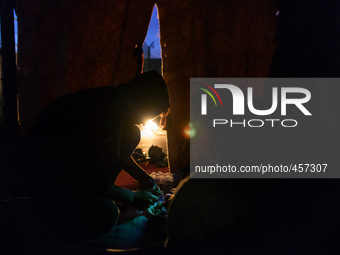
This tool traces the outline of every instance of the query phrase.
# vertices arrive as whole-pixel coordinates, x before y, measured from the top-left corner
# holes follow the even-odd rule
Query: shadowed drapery
[[[87,88],[112,85],[128,81],[136,74],[137,57],[132,55],[135,45],[143,43],[155,1],[159,9],[163,70],[163,74],[168,86],[170,97],[171,111],[167,122],[169,155],[171,171],[175,172],[189,164],[189,140],[184,131],[190,121],[190,112],[189,81],[190,77],[266,77],[275,47],[273,42],[276,19],[276,1],[266,0],[239,0],[219,1],[147,0],[114,1],[94,0],[64,0],[60,1],[44,0],[18,0],[19,29],[19,88],[21,131],[25,133],[34,121],[41,109],[54,99],[71,92]],[[262,90],[260,86],[255,92],[260,95]]]
[[[98,0],[74,0],[70,1],[66,0],[59,1],[45,0],[18,1],[19,33],[19,91],[21,132],[25,134],[43,107],[58,97],[82,89],[104,86],[116,85],[130,80],[136,73],[137,57],[133,55],[135,46],[144,42],[153,8],[153,2],[145,0],[112,1]]]
[[[276,1],[264,0],[257,1],[251,0],[210,1],[198,0],[186,1],[175,0],[171,1],[156,1],[159,9],[163,66],[163,75],[168,87],[170,98],[171,111],[168,122],[168,141],[170,164],[172,171],[176,171],[189,163],[189,146],[188,137],[184,132],[190,121],[190,95],[189,85],[190,77],[267,77],[271,60],[275,50],[274,36],[275,32],[277,6]],[[261,96],[262,87],[254,88],[256,96]]]

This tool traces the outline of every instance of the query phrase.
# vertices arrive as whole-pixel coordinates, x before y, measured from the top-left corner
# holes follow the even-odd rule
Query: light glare
[[[149,120],[145,125],[142,130],[142,136],[146,137],[150,137],[153,136],[158,129],[158,125],[154,122],[151,120]]]

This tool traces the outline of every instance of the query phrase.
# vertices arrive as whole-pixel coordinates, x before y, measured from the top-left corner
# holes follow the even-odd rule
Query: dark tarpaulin
[[[137,62],[137,58],[133,53],[136,44],[140,44],[144,42],[154,3],[150,1],[110,1],[92,0],[78,1],[27,0],[18,2],[19,32],[19,86],[21,130],[25,134],[39,113],[48,103],[61,96],[78,90],[95,87],[115,85],[128,81],[135,76]]]
[[[143,43],[155,1],[147,0],[114,1],[92,0],[78,1],[18,0],[19,31],[19,88],[21,133],[25,134],[43,107],[53,100],[68,93],[87,88],[112,85],[128,81],[135,75],[137,59],[133,54],[134,45]],[[220,2],[204,1],[185,1],[181,0],[165,1],[158,0],[157,4],[159,11],[163,67],[163,74],[168,86],[170,97],[171,112],[167,124],[170,167],[174,173],[189,163],[189,140],[184,131],[190,121],[189,77],[266,77],[275,47],[273,40],[276,22],[276,2],[268,0],[233,0]],[[261,95],[261,87],[256,92]]]
[[[184,1],[176,0],[174,1],[157,1],[159,9],[161,40],[163,64],[163,74],[167,84],[170,96],[171,113],[168,122],[168,141],[170,165],[172,171],[177,171],[189,163],[189,143],[184,131],[190,121],[190,108],[189,85],[190,77],[267,77],[272,56],[275,50],[274,38],[275,34],[277,5],[275,1],[262,0],[258,1],[241,0],[219,1]],[[263,89],[260,87],[254,91],[259,97]]]

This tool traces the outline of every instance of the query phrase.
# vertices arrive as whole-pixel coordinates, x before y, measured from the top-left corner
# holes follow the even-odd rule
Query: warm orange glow
[[[192,127],[190,123],[184,130],[184,133],[187,138],[193,137],[196,133],[194,129]]]
[[[186,127],[184,131],[185,135],[188,137],[190,137],[190,127]]]
[[[145,128],[148,129],[149,129],[153,132],[154,132],[158,129],[158,125],[154,122],[151,120],[150,120],[146,123]]]
[[[149,120],[142,129],[142,136],[145,137],[149,137],[153,136],[158,129],[158,125],[154,122],[152,121],[154,120]]]

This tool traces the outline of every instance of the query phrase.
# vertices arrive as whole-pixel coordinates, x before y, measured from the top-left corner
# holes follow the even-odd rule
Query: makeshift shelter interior
[[[5,130],[1,165],[2,199],[7,201],[1,203],[2,230],[0,237],[4,237],[0,244],[8,254],[54,254],[111,254],[123,248],[127,254],[151,254],[173,252],[183,254],[195,248],[213,250],[212,244],[220,243],[219,247],[227,246],[231,254],[246,254],[259,248],[254,254],[306,254],[315,246],[306,248],[313,237],[320,238],[321,245],[332,241],[336,234],[325,241],[330,225],[317,222],[310,227],[308,219],[294,218],[293,208],[307,214],[309,207],[302,206],[298,200],[309,192],[298,195],[294,194],[299,185],[298,181],[287,195],[281,194],[280,201],[273,194],[257,204],[257,198],[268,193],[262,184],[247,186],[247,192],[240,194],[232,182],[227,188],[223,181],[189,181],[183,177],[189,172],[190,158],[190,136],[188,132],[190,120],[190,89],[189,82],[191,77],[268,77],[273,61],[277,70],[281,70],[280,59],[284,54],[273,60],[282,31],[277,30],[280,9],[292,11],[294,17],[305,9],[315,11],[320,10],[311,6],[321,1],[299,1],[298,5],[291,1],[253,0],[210,1],[178,0],[169,1],[141,0],[117,1],[95,0],[29,0],[17,0],[15,6],[19,23],[18,62],[14,75],[17,79],[17,95],[6,102],[16,102],[18,94],[20,124],[17,133],[15,124],[17,112],[6,124],[11,128]],[[17,199],[14,185],[20,177],[15,165],[17,158],[16,147],[27,134],[40,113],[45,107],[58,98],[80,90],[124,84],[134,78],[138,69],[138,58],[134,53],[136,45],[143,45],[152,13],[156,3],[159,15],[162,73],[170,97],[170,111],[167,116],[166,129],[167,140],[163,150],[167,157],[169,165],[159,169],[143,164],[147,171],[183,175],[180,184],[182,194],[173,204],[173,217],[167,220],[150,219],[141,212],[124,207],[119,208],[122,216],[117,227],[98,238],[75,243],[65,243],[49,234],[49,225],[43,226],[38,224],[42,213],[27,199]],[[332,199],[326,200],[322,197],[315,204],[330,208],[329,222],[338,211],[332,209]],[[280,243],[267,233],[278,232],[283,241],[286,233],[295,233],[291,240]],[[271,239],[270,248],[263,243],[257,242],[261,235]],[[174,249],[164,250],[164,243],[167,238],[173,241]],[[129,179],[126,183],[120,179],[120,185],[133,189],[137,187]],[[254,88],[255,97],[261,98],[263,90],[261,85]],[[230,213],[229,208],[237,208],[221,222],[217,219],[224,213]],[[219,211],[221,194],[228,194],[223,203],[223,210]],[[310,233],[300,243],[296,235]],[[336,187],[337,183],[332,182],[333,186],[323,183],[323,187]],[[294,200],[280,204],[287,196]],[[241,240],[249,241],[250,247],[245,247]],[[6,0],[1,0],[2,16]],[[273,214],[283,218],[278,224]],[[318,211],[319,219],[325,216],[325,212]],[[274,213],[267,218],[263,217],[267,211]],[[295,38],[294,34],[283,38],[289,40]],[[316,235],[310,230],[313,226],[318,230]],[[339,20],[333,14],[326,18]],[[274,75],[285,75],[284,69]],[[301,60],[302,64],[309,64],[310,60]],[[191,243],[187,248],[182,245],[186,242]],[[244,199],[245,193],[253,195]],[[198,201],[206,202],[203,207]],[[289,66],[296,67],[287,60]],[[211,197],[204,194],[208,190]],[[314,183],[309,186],[313,191]],[[274,182],[269,187],[276,187]],[[237,218],[238,213],[243,217]],[[296,225],[299,231],[295,232]]]
[[[34,4],[18,3],[19,23],[20,28],[18,58],[20,71],[18,75],[21,131],[24,135],[42,108],[54,99],[77,90],[101,86],[116,85],[127,81],[134,77],[136,71],[137,59],[132,53],[135,45],[143,45],[155,1],[129,1],[125,3],[98,1],[85,1],[80,5],[76,2],[35,1]],[[189,88],[188,83],[190,77],[265,77],[268,73],[270,62],[275,49],[274,39],[277,5],[268,1],[256,3],[247,1],[231,2],[227,4],[217,4],[179,1],[171,3],[160,1],[157,5],[159,10],[163,68],[162,72],[167,85],[170,96],[171,111],[167,121],[169,158],[171,171],[175,172],[189,163],[183,152],[188,151],[188,139],[184,132],[189,122]]]

